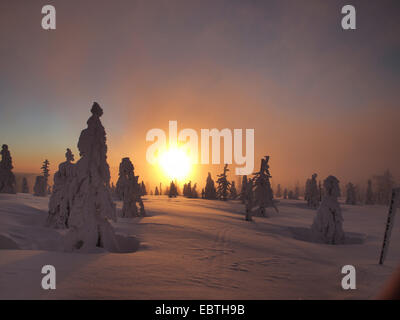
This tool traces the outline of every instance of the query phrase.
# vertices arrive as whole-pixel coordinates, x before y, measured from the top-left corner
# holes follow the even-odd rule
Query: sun
[[[176,146],[165,150],[159,157],[159,164],[164,172],[170,180],[184,180],[189,174],[191,170],[192,165],[191,160],[187,152],[184,147],[180,147]]]

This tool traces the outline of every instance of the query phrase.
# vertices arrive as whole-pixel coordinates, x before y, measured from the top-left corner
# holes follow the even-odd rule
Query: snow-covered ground
[[[0,194],[0,299],[7,299],[185,299],[366,299],[374,297],[400,261],[400,224],[397,220],[393,229],[389,252],[384,266],[379,266],[378,262],[387,215],[387,208],[379,206],[352,206],[342,205],[347,244],[334,246],[309,242],[309,230],[316,211],[308,209],[303,201],[281,200],[279,204],[279,215],[270,210],[270,218],[255,217],[253,222],[244,221],[244,207],[237,201],[226,202],[183,198],[170,199],[164,196],[146,196],[144,203],[148,216],[144,218],[120,219],[114,226],[119,234],[134,236],[141,241],[138,248],[131,247],[131,253],[66,253],[59,251],[63,233],[43,227],[47,216],[48,198],[40,198],[25,194],[10,195]],[[357,272],[357,289],[345,291],[341,288],[341,267],[348,264],[354,265]],[[42,290],[41,285],[41,267],[48,264],[56,266],[57,290]]]

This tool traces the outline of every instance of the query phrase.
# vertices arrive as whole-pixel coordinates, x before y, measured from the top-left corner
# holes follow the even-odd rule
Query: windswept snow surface
[[[340,245],[329,245],[310,242],[310,227],[317,211],[308,208],[303,200],[280,200],[278,214],[272,209],[268,210],[269,218],[255,217],[253,222],[244,221],[244,206],[238,201],[226,201],[191,199],[180,197],[171,199],[165,196],[146,196],[144,200],[148,216],[130,219],[118,218],[118,222],[113,224],[117,234],[131,237],[120,237],[120,243],[128,248],[129,253],[110,253],[103,251],[87,254],[62,252],[62,240],[65,232],[44,227],[47,216],[48,198],[40,198],[27,194],[8,195],[0,194],[0,299],[7,299],[349,299],[367,299],[375,297],[400,260],[400,222],[395,221],[387,259],[384,266],[377,265],[387,216],[387,208],[380,206],[342,206],[346,244]],[[341,287],[341,267],[348,264],[354,265],[357,272],[357,289],[344,291]],[[56,290],[45,290],[41,289],[42,267],[49,264],[56,267]],[[122,203],[118,202],[117,207],[120,215]]]

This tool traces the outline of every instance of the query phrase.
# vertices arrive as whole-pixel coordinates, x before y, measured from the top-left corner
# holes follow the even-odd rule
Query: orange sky
[[[85,129],[91,103],[97,100],[105,111],[102,120],[108,136],[109,160],[114,182],[120,159],[129,155],[135,166],[136,173],[153,186],[163,179],[145,160],[147,130],[154,128],[168,129],[168,120],[178,120],[178,129],[229,128],[255,128],[255,169],[259,166],[260,158],[269,154],[273,182],[293,186],[297,180],[302,186],[305,179],[316,171],[321,179],[330,174],[336,175],[342,182],[366,183],[367,178],[388,168],[400,179],[399,119],[400,41],[398,35],[400,30],[395,1],[354,1],[358,14],[358,30],[346,32],[340,28],[340,8],[344,1],[309,1],[305,4],[291,1],[154,1],[81,1],[78,10],[75,4],[64,1],[53,1],[58,13],[56,32],[45,32],[40,27],[40,6],[33,2],[21,4],[8,0],[3,0],[0,9],[0,47],[2,54],[0,88],[0,143],[8,143],[12,154],[16,172],[39,172],[42,160],[49,158],[53,173],[64,158],[65,148],[70,147],[78,158],[77,143],[81,129]],[[222,170],[222,166],[197,166],[191,179],[203,185],[208,170],[214,174]]]

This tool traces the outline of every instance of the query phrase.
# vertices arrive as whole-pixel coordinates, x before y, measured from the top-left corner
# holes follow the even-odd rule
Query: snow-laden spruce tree
[[[209,172],[207,177],[205,189],[205,199],[215,199],[217,198],[217,194],[215,186],[214,181],[211,176],[211,173]]]
[[[333,176],[329,176],[324,181],[324,196],[311,227],[312,234],[315,241],[330,244],[340,244],[344,243],[344,234],[342,226],[343,220],[339,203],[338,198],[340,195],[339,180]]]
[[[265,217],[266,213],[266,208],[273,207],[278,213],[278,210],[274,202],[273,197],[270,181],[271,176],[269,170],[269,156],[265,156],[265,158],[261,160],[260,171],[255,173],[253,178],[254,188],[254,195],[255,203],[258,207],[259,214]]]
[[[69,148],[68,148],[65,154],[66,160],[65,162],[60,163],[58,170],[54,175],[53,193],[50,198],[49,205],[49,212],[46,224],[47,226],[59,229],[63,229],[68,228],[68,221],[72,204],[72,183],[75,176],[74,164],[72,163],[74,160],[74,156]]]
[[[306,187],[305,198],[309,207],[313,208],[317,208],[319,204],[319,192],[316,177],[317,179],[317,174],[313,174],[311,179],[307,179]]]
[[[387,205],[390,203],[392,192],[393,187],[394,189],[395,183],[393,176],[389,170],[387,170],[381,175],[375,175],[374,178],[375,185],[376,189],[375,196],[375,202],[378,204]]]
[[[140,187],[142,197],[143,195],[147,195],[147,192],[146,187],[143,181],[142,180]]]
[[[277,188],[276,197],[279,198],[283,197],[282,196],[281,185],[279,184],[278,183]]]
[[[171,181],[169,189],[169,194],[167,195],[171,198],[173,198],[177,197],[178,194],[176,185],[175,185],[174,181]]]
[[[8,145],[4,144],[3,143],[2,148],[2,149],[0,153],[2,158],[0,162],[0,193],[6,193],[15,194],[16,192],[16,182],[15,177],[12,171],[13,167],[12,162],[12,158],[10,152],[8,148]]]
[[[101,107],[95,102],[91,109],[92,116],[87,120],[87,128],[82,131],[79,138],[78,147],[81,157],[75,165],[75,171],[76,173],[71,190],[72,205],[68,222],[70,229],[66,236],[65,247],[67,251],[81,250],[82,251],[90,251],[98,247],[104,248],[109,251],[118,251],[118,246],[113,228],[108,219],[116,220],[116,211],[115,206],[112,200],[109,187],[110,177],[109,165],[107,163],[107,156],[106,133],[100,119],[103,114]]]
[[[142,186],[138,182],[138,176],[135,176],[134,171],[134,167],[132,163],[128,157],[122,159],[119,168],[119,178],[117,182],[116,187],[117,192],[120,196],[123,202],[122,213],[122,217],[131,218],[137,216],[145,216],[145,212],[143,203],[141,197],[143,191]],[[137,206],[138,203],[139,209]]]
[[[371,205],[375,204],[373,191],[372,188],[372,181],[370,180],[368,180],[368,182],[366,194],[366,199],[365,201],[366,205]]]
[[[246,175],[243,175],[242,179],[240,195],[239,198],[242,202],[244,204],[246,200],[246,195],[247,185],[246,187],[248,180]]]
[[[194,183],[193,187],[191,189],[191,198],[198,198],[197,183]]]
[[[228,200],[229,191],[230,183],[227,179],[227,172],[229,171],[228,166],[228,164],[225,164],[223,173],[222,173],[216,177],[218,177],[217,182],[217,198],[224,201]]]
[[[156,196],[160,195],[159,192],[158,188],[156,185],[154,195]]]
[[[246,207],[246,211],[245,220],[248,221],[252,221],[252,210],[254,203],[253,184],[253,180],[251,179],[249,179],[246,184],[246,188],[244,196],[245,205]]]
[[[34,193],[34,196],[43,197],[45,197],[47,193],[47,185],[45,177],[41,175],[36,177],[35,184],[33,189]]]
[[[29,188],[28,184],[27,179],[26,177],[23,177],[22,186],[22,193],[29,193]]]
[[[356,190],[354,185],[351,182],[347,184],[346,189],[346,204],[353,205],[355,205],[357,201],[356,198]]]
[[[48,184],[49,172],[50,172],[49,167],[50,163],[46,158],[43,163],[41,167],[42,172],[42,176],[37,176],[35,181],[34,190],[34,196],[44,197],[49,194]]]
[[[237,194],[236,186],[235,185],[235,181],[233,181],[231,182],[230,191],[230,196],[229,194],[230,199],[234,200],[236,199],[238,195]]]
[[[48,190],[47,185],[48,187],[48,179],[50,175],[50,168],[49,170],[50,163],[46,158],[43,163],[41,168],[42,170],[42,172],[46,182],[46,190]]]
[[[205,199],[205,191],[203,187],[201,193],[201,198],[204,199]]]

